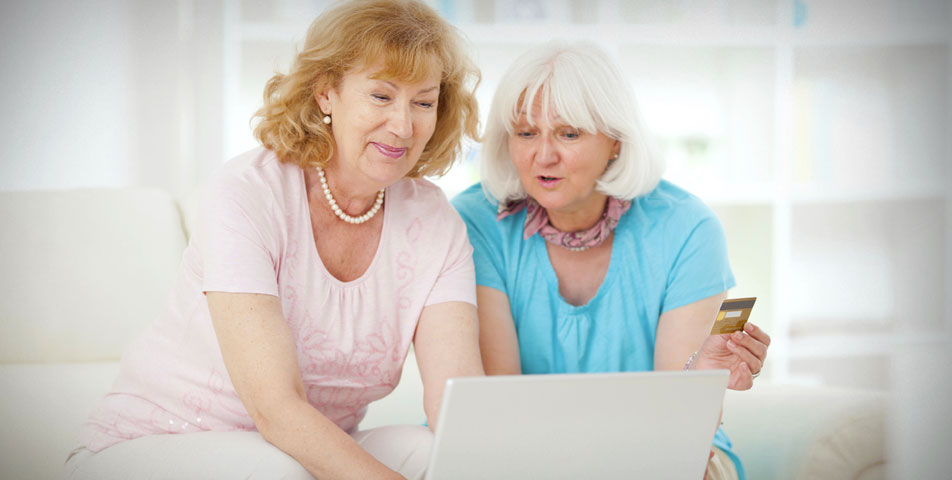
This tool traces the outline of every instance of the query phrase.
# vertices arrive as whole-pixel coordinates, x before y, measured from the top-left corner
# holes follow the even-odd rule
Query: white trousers
[[[714,446],[714,456],[709,459],[705,480],[738,480],[738,473],[733,462],[725,452]]]
[[[66,462],[65,478],[71,480],[104,479],[200,479],[309,479],[313,478],[296,460],[268,442],[257,432],[203,432],[186,434],[152,435],[122,442],[94,454],[85,448],[78,448]],[[355,433],[353,437],[364,449],[382,463],[409,479],[422,479],[428,463],[434,436],[427,427],[402,425],[381,427]]]

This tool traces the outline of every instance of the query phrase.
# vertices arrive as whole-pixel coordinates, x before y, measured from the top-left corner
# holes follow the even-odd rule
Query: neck
[[[563,232],[572,232],[584,230],[591,228],[600,220],[602,215],[605,210],[608,198],[606,195],[598,193],[593,199],[582,206],[577,208],[561,210],[551,209],[545,209],[552,226]]]
[[[360,182],[349,177],[332,163],[324,167],[325,177],[333,197],[341,209],[349,215],[361,215],[371,208],[375,202],[380,189],[372,185],[360,185]],[[321,196],[322,202],[326,204],[319,177],[316,168],[305,168],[305,179],[309,194]]]

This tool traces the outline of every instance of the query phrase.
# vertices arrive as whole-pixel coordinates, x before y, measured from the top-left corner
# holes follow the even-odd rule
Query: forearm
[[[428,306],[423,310],[414,340],[416,355],[424,388],[423,404],[430,430],[435,431],[444,390],[447,379],[457,377],[480,376],[484,375],[479,349],[479,327],[475,306],[462,302],[447,302]]]
[[[349,435],[303,399],[279,408],[273,408],[274,414],[259,414],[254,416],[256,425],[264,438],[302,464],[317,479],[399,479],[404,478],[385,466],[368,453]]]
[[[428,372],[424,377],[424,409],[428,422],[428,427],[435,433],[447,379],[451,378],[481,376],[485,375],[480,358],[476,336],[479,335],[474,332],[472,336],[472,341],[465,343],[466,347],[452,350],[457,353],[453,355],[441,355],[439,372],[433,372],[434,368],[429,365],[425,367],[421,364],[421,374],[424,369]],[[431,364],[438,360],[429,355],[424,363]]]
[[[654,356],[654,370],[681,370],[693,352],[697,351],[708,337],[718,310],[727,292],[718,294],[666,312],[660,316],[657,329]]]
[[[489,287],[477,286],[479,330],[479,339],[482,364],[486,375],[517,375],[522,374],[518,339],[508,297],[502,291]]]

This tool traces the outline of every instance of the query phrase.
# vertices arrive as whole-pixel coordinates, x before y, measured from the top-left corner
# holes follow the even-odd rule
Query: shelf
[[[935,185],[949,180],[949,147],[946,139],[949,128],[949,80],[950,50],[948,45],[914,47],[904,46],[869,47],[814,47],[797,49],[794,55],[792,180],[795,185],[835,185],[837,191],[884,191],[886,197],[918,189],[928,192],[939,190]]]
[[[306,32],[313,18],[303,18],[298,22],[285,21],[280,23],[260,22],[242,22],[240,29],[240,38],[242,42],[282,42],[290,44],[296,44],[302,42],[306,36]]]
[[[948,41],[950,37],[948,29],[952,15],[949,2],[941,0],[831,0],[815,1],[797,0],[795,8],[794,24],[799,37],[804,37],[810,42],[816,41],[824,43],[858,42],[884,44],[905,44],[938,39]]]
[[[946,27],[936,27],[893,29],[876,30],[867,32],[851,32],[847,30],[843,30],[821,33],[812,33],[796,32],[791,38],[792,45],[796,47],[891,47],[945,45],[950,41],[950,34]]]
[[[773,47],[779,40],[774,29],[767,27],[740,27],[709,25],[701,25],[688,28],[681,26],[650,26],[610,23],[595,25],[563,24],[546,24],[520,25],[515,29],[510,25],[464,24],[457,25],[470,41],[478,45],[491,45],[501,43],[537,44],[552,39],[552,32],[558,32],[559,41],[599,40],[612,45],[625,46],[663,45],[668,46],[728,46]]]
[[[677,26],[683,29],[702,28],[712,25],[739,26],[772,26],[776,24],[776,2],[759,0],[724,0],[700,2],[673,2],[668,0],[440,0],[433,3],[448,20],[456,24],[517,24],[521,25],[542,24],[608,24],[621,23],[632,26],[649,25]]]
[[[791,197],[793,203],[799,205],[871,203],[898,202],[920,200],[943,200],[949,192],[949,187],[939,183],[930,183],[920,185],[872,186],[865,188],[843,188],[832,186],[794,187]],[[937,178],[937,182],[942,180]]]
[[[831,357],[822,355],[793,358],[790,363],[790,377],[804,383],[820,386],[825,385],[835,385],[839,387],[881,390],[889,390],[892,384],[891,370],[892,360],[890,353],[869,352],[855,355]]]
[[[599,26],[564,24],[521,25],[515,31],[511,26],[499,25],[463,24],[457,26],[467,40],[476,45],[491,45],[517,43],[528,45],[542,43],[550,39],[553,31],[559,31],[559,40],[567,42],[600,40],[605,43],[636,46],[645,45],[688,46],[734,46],[773,47],[779,41],[774,33],[764,28],[700,28],[685,32],[684,28],[670,27],[636,27],[620,25]],[[285,22],[278,23],[258,22],[242,22],[241,41],[288,42],[300,42],[304,38],[309,22]]]
[[[930,334],[925,333],[914,334],[910,333],[881,333],[865,334],[861,333],[830,335],[823,335],[807,337],[795,337],[790,339],[788,345],[788,353],[791,359],[814,358],[844,358],[849,357],[887,355],[897,347],[920,346],[930,346],[949,341],[948,336],[939,332]]]
[[[737,184],[726,183],[717,185],[717,181],[706,181],[702,184],[696,181],[687,181],[666,175],[667,179],[697,196],[710,206],[771,206],[775,201],[775,194],[770,183],[765,182],[761,185]]]
[[[791,211],[790,227],[789,310],[791,335],[798,329],[816,328],[821,330],[860,331],[871,328],[894,332],[907,329],[930,331],[941,330],[945,322],[946,258],[948,254],[947,199],[940,198],[867,203],[819,204],[796,206]]]

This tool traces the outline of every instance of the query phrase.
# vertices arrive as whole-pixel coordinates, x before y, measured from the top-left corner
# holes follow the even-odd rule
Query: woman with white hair
[[[727,290],[736,284],[728,262],[724,232],[715,214],[695,196],[660,178],[664,166],[649,150],[628,83],[600,48],[585,44],[574,46],[548,45],[534,48],[516,60],[501,80],[488,117],[482,153],[483,181],[455,197],[454,203],[467,225],[476,268],[482,358],[486,374],[605,372],[688,369],[730,369],[729,389],[747,390],[762,367],[770,340],[764,331],[749,322],[741,333],[708,335]],[[743,467],[724,432],[717,430],[706,475],[710,478],[745,478]]]

